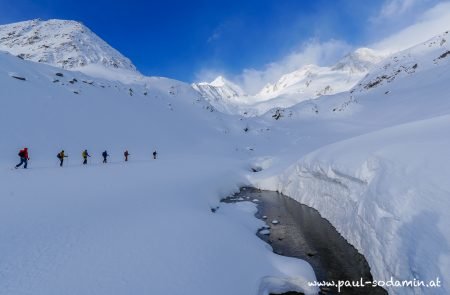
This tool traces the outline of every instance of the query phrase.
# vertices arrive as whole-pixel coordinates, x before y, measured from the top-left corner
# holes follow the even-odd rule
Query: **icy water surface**
[[[286,256],[299,258],[309,262],[314,270],[318,281],[336,281],[340,280],[359,281],[371,281],[372,277],[368,264],[364,257],[337,232],[335,228],[315,210],[279,193],[270,191],[263,191],[252,188],[242,188],[240,192],[222,201],[228,203],[232,202],[251,201],[258,204],[257,218],[264,219],[269,227],[270,235],[262,229],[258,232],[258,236],[272,246],[274,252]],[[326,287],[321,289],[321,294],[362,294],[375,295],[388,293],[380,287],[374,288],[370,287],[360,288],[342,288],[340,293],[333,287]],[[291,292],[285,294],[299,294]]]

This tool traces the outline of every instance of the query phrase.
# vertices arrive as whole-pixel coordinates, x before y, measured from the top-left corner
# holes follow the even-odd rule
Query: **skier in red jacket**
[[[28,148],[25,147],[24,149],[20,150],[19,154],[18,154],[20,158],[20,163],[15,166],[16,169],[20,167],[23,163],[24,165],[24,169],[27,169],[28,160],[29,160]]]

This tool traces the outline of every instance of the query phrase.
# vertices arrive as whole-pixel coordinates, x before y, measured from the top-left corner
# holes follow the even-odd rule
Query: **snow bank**
[[[315,208],[336,227],[339,232],[367,258],[375,279],[388,281],[391,277],[398,280],[419,280],[430,281],[439,278],[443,283],[442,288],[435,289],[421,288],[389,288],[390,294],[448,294],[450,290],[450,217],[448,213],[450,206],[450,183],[447,178],[450,173],[450,141],[447,130],[450,125],[450,115],[398,126],[361,136],[324,147],[307,155],[281,175],[260,179],[254,179],[255,184],[260,188],[280,191],[304,204]]]

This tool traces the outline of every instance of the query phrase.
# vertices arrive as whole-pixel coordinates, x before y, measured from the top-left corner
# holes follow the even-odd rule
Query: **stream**
[[[313,267],[318,281],[324,281],[328,282],[341,280],[358,281],[372,281],[372,277],[368,263],[362,255],[339,234],[329,221],[321,217],[318,211],[279,193],[271,191],[263,191],[253,188],[246,187],[221,202],[230,203],[245,201],[251,201],[258,205],[258,211],[255,216],[260,219],[264,219],[270,229],[260,229],[257,234],[262,239],[271,245],[275,253],[285,256],[300,258],[308,262]],[[321,287],[320,294],[362,294],[375,295],[388,294],[382,287],[368,287],[358,288],[342,287],[339,293],[337,287]],[[284,294],[300,294],[294,292]]]

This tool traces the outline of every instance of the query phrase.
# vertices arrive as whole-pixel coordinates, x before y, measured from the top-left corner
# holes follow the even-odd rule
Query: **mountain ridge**
[[[354,86],[369,72],[371,68],[386,57],[370,48],[359,48],[345,56],[332,66],[320,66],[312,64],[305,65],[295,71],[283,75],[276,82],[267,84],[256,95],[249,95],[236,90],[240,87],[220,76],[210,83],[204,82],[193,84],[194,89],[198,90],[201,94],[205,98],[218,109],[226,112],[233,113],[259,115],[264,113],[275,107],[289,107],[306,100],[314,99],[324,95],[334,94],[350,90]],[[212,83],[217,80],[221,80],[224,83]]]
[[[70,70],[77,70],[95,76],[113,79],[117,72],[120,76],[137,77],[142,76],[131,61],[111,46],[83,24],[76,21],[55,19],[45,20],[36,19],[4,25],[0,25],[0,50],[7,51],[21,58]]]

